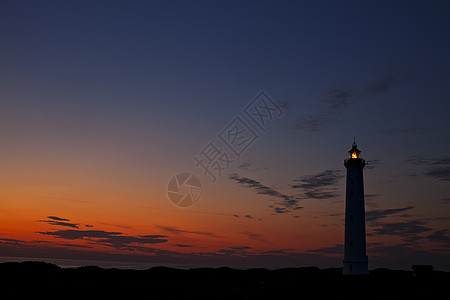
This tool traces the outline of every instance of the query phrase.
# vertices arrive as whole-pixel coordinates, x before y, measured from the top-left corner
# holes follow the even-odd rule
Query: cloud
[[[23,241],[15,239],[7,238],[0,238],[0,244],[4,245],[8,244],[9,245],[15,245],[23,243]]]
[[[337,87],[333,87],[329,89],[321,100],[322,102],[329,111],[329,112],[333,114],[341,111],[349,107],[353,102],[353,92],[350,90],[346,90]]]
[[[255,163],[249,160],[246,160],[237,167],[240,169],[246,171],[254,172],[259,171],[267,170],[269,168],[265,167],[257,166]]]
[[[445,221],[450,221],[450,216],[442,216],[438,217],[430,217],[422,218],[422,220],[431,221],[440,221],[438,222]]]
[[[132,249],[135,244],[143,245],[148,244],[156,244],[168,242],[166,235],[143,235],[133,236],[125,235],[120,232],[111,232],[100,230],[77,230],[69,229],[67,230],[61,230],[42,232],[37,232],[37,233],[63,239],[72,240],[89,240],[91,243],[104,245],[118,249]]]
[[[317,253],[327,255],[342,255],[344,252],[344,245],[342,244],[336,244],[333,246],[307,250],[307,252],[313,253]]]
[[[426,237],[429,241],[439,243],[441,249],[437,248],[436,250],[446,251],[447,254],[450,249],[450,230],[448,229],[441,229],[443,230],[438,230],[432,233]]]
[[[322,131],[328,129],[331,122],[332,122],[329,117],[325,116],[316,116],[309,114],[306,116],[300,117],[297,122],[290,127],[294,130],[303,130],[311,132],[317,132]]]
[[[411,215],[404,213],[414,208],[414,206],[408,206],[399,208],[373,210],[366,212],[366,220],[368,223],[369,234],[368,232],[367,236],[388,235],[401,237],[408,245],[417,244],[418,240],[426,238],[423,233],[433,230],[428,224],[431,220],[430,218],[414,219],[409,219]]]
[[[342,178],[342,170],[331,169],[315,174],[302,176],[300,179],[293,180],[298,184],[292,185],[292,188],[311,189],[321,188],[325,186],[335,185],[337,183],[338,179]]]
[[[255,217],[251,215],[247,214],[248,215],[241,215],[241,216],[237,214],[234,214],[233,217],[236,218],[245,218],[249,220],[251,220],[255,219]],[[260,221],[263,220],[259,218],[256,220]]]
[[[303,130],[311,132],[319,132],[330,128],[332,124],[343,119],[339,116],[353,104],[355,100],[370,96],[386,93],[401,83],[416,77],[410,74],[397,76],[391,75],[381,77],[374,81],[359,89],[354,90],[347,88],[345,89],[341,87],[330,87],[319,99],[319,103],[322,104],[323,108],[319,114],[309,114],[299,117],[297,121],[290,127],[294,130]]]
[[[248,169],[250,166],[250,162],[248,161],[243,162],[240,166],[239,164],[238,168],[245,170],[249,170]]]
[[[40,220],[37,222],[42,222],[47,223],[51,225],[58,226],[62,226],[66,227],[77,228],[78,229],[79,224],[75,223],[71,223],[69,219],[62,218],[54,216],[48,216],[47,218],[50,220]]]
[[[230,179],[238,183],[241,187],[248,188],[254,190],[257,194],[270,196],[279,199],[276,203],[276,205],[269,205],[269,207],[273,209],[275,213],[287,213],[293,210],[297,210],[303,208],[298,205],[299,200],[294,196],[289,196],[278,191],[270,187],[263,184],[259,181],[245,177],[242,177],[235,173],[229,176],[229,180]]]
[[[64,243],[65,244],[60,244],[60,245],[68,247],[84,248],[92,248],[91,246],[85,245],[72,244]]]
[[[292,254],[288,252],[292,251],[296,249],[288,248],[287,248],[285,249],[278,249],[268,250],[264,251],[264,254],[275,255],[289,255]]]
[[[117,224],[101,222],[100,224],[99,222],[99,224],[122,229],[130,230],[134,229],[131,226],[123,224]],[[85,226],[88,227],[94,227],[91,225],[87,225],[89,226]]]
[[[432,161],[431,159],[426,157],[422,155],[414,155],[404,161],[407,163],[408,163],[416,165],[423,165],[432,163]]]
[[[269,205],[268,207],[272,209],[274,212],[274,214],[281,214],[288,213],[292,211],[303,209],[303,207],[299,206],[297,206],[293,208],[284,206],[276,205]]]
[[[433,158],[422,155],[415,155],[405,160],[405,162],[410,163],[417,165],[424,165],[428,166],[439,165],[450,165],[450,158],[446,156],[441,157],[437,158]]]
[[[51,219],[57,221],[70,221],[69,219],[57,217],[55,216],[47,216],[48,219]]]
[[[278,102],[279,106],[282,110],[286,112],[286,111],[290,110],[292,105],[291,104],[289,101],[283,100]]]
[[[361,89],[360,94],[365,96],[369,96],[376,95],[388,92],[390,90],[396,86],[403,81],[401,77],[397,77],[389,75],[380,78],[376,81],[369,84],[363,88]]]
[[[375,198],[376,198],[381,195],[379,194],[366,194],[364,195],[366,207],[377,208],[378,206],[379,205],[375,202]]]
[[[389,209],[385,209],[371,210],[366,212],[366,221],[369,222],[374,222],[384,218],[392,216],[412,209],[415,207],[413,206],[408,206],[406,207]]]
[[[375,81],[370,83],[361,89],[358,93],[361,96],[370,96],[382,94],[386,93],[403,83],[416,79],[420,76],[416,74],[409,73],[411,74],[393,75],[386,75],[380,78]]]
[[[229,178],[235,181],[240,185],[243,187],[250,188],[256,190],[258,194],[267,195],[282,198],[288,198],[288,196],[284,195],[273,189],[269,187],[262,184],[258,181],[245,177],[241,177],[237,174],[230,174]]]
[[[184,248],[188,247],[192,247],[192,245],[184,244],[175,244],[176,247]]]
[[[418,234],[432,230],[432,228],[426,226],[425,227],[426,223],[420,220],[411,220],[402,222],[382,223],[378,223],[376,228],[373,227],[371,235],[390,235],[403,237],[408,238],[412,238],[416,240]]]
[[[399,269],[410,270],[412,264],[431,264],[440,269],[441,268],[448,269],[450,266],[448,258],[448,251],[444,254],[437,253],[425,250],[407,243],[400,243],[402,244],[391,245],[381,244],[377,246],[368,248],[368,252],[370,257],[371,265],[388,266],[391,268]]]
[[[306,175],[292,181],[296,182],[290,186],[295,189],[302,189],[304,192],[304,196],[309,199],[325,199],[334,198],[340,195],[338,194],[335,187],[340,179],[343,177],[343,171],[335,169],[330,169],[322,172],[310,175]]]
[[[120,232],[111,232],[100,230],[72,230],[68,229],[70,230],[61,230],[42,232],[38,232],[36,233],[52,236],[56,236],[54,237],[72,240],[88,238],[97,238],[104,239],[123,234]]]
[[[326,215],[326,216],[331,217],[339,217],[344,215],[346,213],[343,212],[341,213],[334,213]]]
[[[427,236],[427,237],[429,240],[438,242],[445,243],[450,246],[450,235],[448,235],[449,231],[448,229],[441,229],[443,230],[438,230]]]
[[[350,90],[346,90],[339,87],[331,87],[319,100],[324,109],[318,114],[308,114],[305,116],[299,117],[297,121],[290,127],[294,130],[303,130],[311,132],[319,132],[327,129],[338,120],[338,115],[347,109],[353,102],[354,93]]]
[[[433,158],[421,155],[415,155],[405,160],[404,162],[419,166],[423,166],[427,169],[423,173],[423,175],[436,179],[439,181],[450,181],[450,157],[445,156],[438,158]]]
[[[252,249],[252,247],[246,246],[233,246],[235,247],[230,247],[231,249],[238,250],[247,250]]]
[[[445,204],[450,204],[450,197],[446,197],[448,198],[443,198],[438,201]]]
[[[345,90],[341,88],[337,87],[332,87],[320,98],[320,102],[325,109],[319,114],[314,115],[310,114],[298,118],[297,122],[292,125],[292,129],[297,130],[303,130],[311,132],[317,132],[325,130],[329,128],[332,124],[336,122],[336,117],[353,103],[353,92],[350,90]]]
[[[304,193],[307,199],[317,199],[321,200],[325,199],[334,198],[340,195],[339,193],[332,191],[319,191],[315,190],[307,192]]]
[[[78,225],[80,225],[75,223],[61,222],[57,221],[43,220],[39,220],[39,222],[45,222],[52,225],[58,226],[62,226],[74,228],[79,228]]]
[[[265,238],[263,235],[255,233],[249,231],[245,231],[240,233],[246,236],[251,239],[268,244],[272,244],[271,242],[266,239]]]
[[[450,165],[450,158],[448,157],[443,157],[435,159],[434,160],[432,164],[435,165]]]
[[[182,245],[178,251],[167,250],[150,247],[132,246],[125,250],[135,250],[131,253],[119,251],[99,250],[92,251],[91,249],[67,244],[68,247],[60,247],[64,244],[51,245],[55,243],[33,241],[29,242],[17,240],[19,244],[0,244],[0,256],[44,257],[49,255],[56,258],[75,257],[82,259],[120,261],[132,261],[155,264],[165,263],[169,264],[202,265],[222,265],[246,267],[264,267],[271,268],[298,267],[308,265],[315,265],[322,268],[337,267],[342,266],[342,252],[339,252],[339,244],[303,252],[290,248],[275,248],[260,250],[256,248],[247,249],[242,244],[216,251],[197,252],[190,248],[184,250]],[[368,250],[372,268],[387,266],[399,269],[410,269],[412,263],[432,264],[439,269],[449,269],[448,256],[448,249],[434,250],[435,253],[419,249],[419,247],[410,247],[410,244],[392,245],[368,243]],[[256,234],[257,238],[263,236]]]
[[[228,256],[236,256],[247,257],[248,254],[249,256],[249,252],[247,250],[251,249],[251,247],[241,246],[238,246],[234,247],[230,247],[226,249],[219,249],[217,252],[220,254]]]
[[[122,235],[118,235],[109,238],[105,241],[105,245],[113,247],[117,249],[130,248],[134,247],[130,244],[145,245],[166,243],[168,240],[166,235],[144,235],[132,236]]]
[[[316,174],[303,176],[299,179],[295,179],[294,181],[299,183],[291,186],[294,188],[309,189],[314,189],[336,184],[338,179],[342,177],[342,170],[326,170]]]
[[[426,129],[425,127],[415,126],[411,127],[399,128],[394,128],[382,130],[380,130],[381,133],[388,134],[422,134]]]
[[[424,174],[427,176],[432,177],[438,180],[439,181],[450,181],[450,166],[444,166],[442,167],[435,167],[431,168],[427,171]]]
[[[369,170],[373,169],[377,167],[380,161],[377,159],[372,159],[370,160],[366,160],[366,164],[365,169]]]
[[[181,229],[179,227],[173,226],[169,226],[157,225],[155,224],[154,226],[159,229],[163,231],[168,232],[174,234],[192,234],[206,236],[215,238],[219,238],[219,236],[214,233],[205,231],[193,231]]]

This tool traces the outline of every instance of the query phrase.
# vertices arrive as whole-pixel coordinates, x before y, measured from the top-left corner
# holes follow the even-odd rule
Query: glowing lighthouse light
[[[361,151],[357,149],[357,146],[354,140],[352,147],[353,148],[348,151],[349,153],[349,158],[352,159],[359,159],[360,157],[360,155]]]

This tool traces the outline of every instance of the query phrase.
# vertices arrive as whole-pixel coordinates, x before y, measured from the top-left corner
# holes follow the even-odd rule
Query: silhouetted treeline
[[[316,267],[280,269],[276,270],[260,269],[239,270],[226,267],[218,268],[176,269],[164,267],[156,267],[146,270],[130,270],[108,269],[92,266],[73,268],[61,268],[52,264],[41,262],[23,262],[19,263],[0,263],[0,284],[2,299],[10,299],[18,297],[60,297],[73,299],[99,297],[103,300],[107,297],[130,299],[136,297],[147,299],[264,299],[270,298],[284,299],[446,299],[449,294],[450,272],[435,271],[427,278],[414,278],[411,271],[397,271],[386,269],[378,269],[371,271],[369,276],[353,277],[342,276],[342,268],[320,269]]]

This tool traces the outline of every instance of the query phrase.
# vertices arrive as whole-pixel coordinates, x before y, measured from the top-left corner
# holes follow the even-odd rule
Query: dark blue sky
[[[91,1],[72,3],[61,1],[39,3],[20,1],[3,5],[1,23],[2,45],[1,49],[3,90],[33,92],[32,104],[45,108],[50,98],[76,98],[77,104],[71,104],[73,110],[94,113],[107,109],[136,120],[135,112],[157,110],[159,116],[174,115],[173,106],[179,108],[176,118],[188,118],[200,108],[211,113],[201,114],[210,121],[216,119],[216,112],[229,108],[231,113],[258,90],[263,89],[290,103],[295,111],[309,113],[317,109],[313,103],[332,87],[361,89],[386,77],[392,77],[395,82],[407,81],[414,87],[421,88],[395,99],[412,115],[427,101],[444,102],[445,87],[448,77],[449,28],[446,3],[407,2],[364,4],[357,2],[320,2],[313,5],[294,2],[263,1],[253,2],[153,2]],[[400,110],[399,105],[384,110]],[[430,115],[441,111],[430,108]],[[389,120],[402,118],[399,113]]]

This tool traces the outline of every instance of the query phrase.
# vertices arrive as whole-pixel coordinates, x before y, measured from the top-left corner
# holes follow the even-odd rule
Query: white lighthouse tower
[[[366,254],[365,212],[363,173],[363,169],[366,163],[360,156],[361,151],[359,151],[354,140],[351,151],[349,150],[349,157],[343,162],[347,170],[346,193],[345,216],[345,237],[344,248],[343,275],[363,275],[368,274],[368,258]]]

